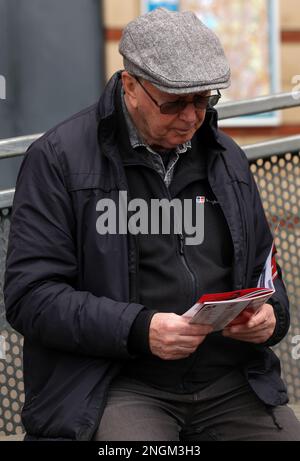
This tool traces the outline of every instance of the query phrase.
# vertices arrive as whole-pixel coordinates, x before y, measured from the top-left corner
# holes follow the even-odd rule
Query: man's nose
[[[192,101],[186,105],[186,107],[180,112],[179,116],[181,119],[190,123],[192,123],[196,121],[198,117],[198,112],[200,111],[197,111]]]

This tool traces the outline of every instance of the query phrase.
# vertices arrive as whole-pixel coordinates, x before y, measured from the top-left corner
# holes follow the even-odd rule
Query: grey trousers
[[[217,440],[222,441],[300,441],[300,424],[291,409],[285,405],[271,408],[263,403],[254,393],[240,372],[234,371],[215,382],[205,389],[191,394],[177,394],[163,391],[135,380],[120,376],[114,380],[109,390],[107,404],[99,426],[93,438],[97,441],[179,441],[184,442]]]

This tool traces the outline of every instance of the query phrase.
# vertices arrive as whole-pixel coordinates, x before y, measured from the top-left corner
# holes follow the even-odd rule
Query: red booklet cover
[[[212,325],[215,331],[221,330],[227,326],[232,321],[243,311],[254,312],[271,297],[274,292],[274,289],[254,288],[239,290],[236,291],[203,295],[184,315],[186,317],[190,317],[190,323],[199,323]]]

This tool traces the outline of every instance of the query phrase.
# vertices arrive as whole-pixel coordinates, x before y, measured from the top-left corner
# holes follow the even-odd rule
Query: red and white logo
[[[196,203],[204,204],[205,202],[205,196],[197,196],[196,199]]]

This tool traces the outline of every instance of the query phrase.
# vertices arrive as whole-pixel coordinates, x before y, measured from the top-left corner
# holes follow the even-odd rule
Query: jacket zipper
[[[187,262],[184,250],[185,245],[184,242],[184,238],[183,234],[179,234],[180,244],[180,254],[182,262],[186,269],[192,281],[192,286],[193,300],[195,300],[196,296],[196,279],[194,274],[190,268]]]
[[[179,250],[180,258],[185,269],[192,283],[192,302],[194,302],[197,293],[196,292],[196,278],[193,272],[190,268],[187,261],[184,249],[185,245],[184,240],[184,236],[182,233],[178,234]],[[172,198],[168,189],[163,179],[155,168],[150,167],[149,165],[143,164],[142,165],[142,166],[147,168],[156,173],[159,177],[163,184],[164,189],[169,200],[172,201]],[[129,163],[124,166],[141,166],[141,164],[137,163]]]
[[[190,268],[187,261],[184,249],[185,247],[184,239],[184,235],[181,233],[178,234],[179,247],[179,250],[180,258],[192,283],[192,301],[193,303],[196,297],[196,278],[193,272]],[[169,200],[172,201],[172,198],[170,194],[169,190],[160,175],[159,175],[162,181]],[[174,211],[175,213],[175,209],[174,207]]]

